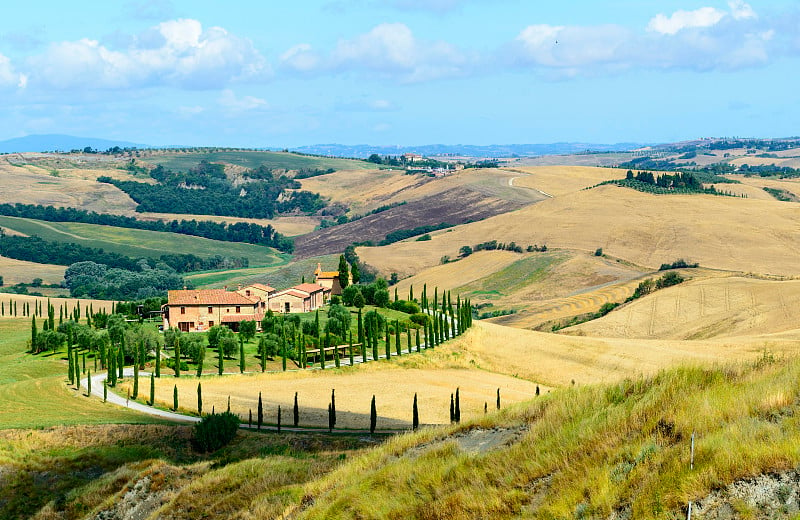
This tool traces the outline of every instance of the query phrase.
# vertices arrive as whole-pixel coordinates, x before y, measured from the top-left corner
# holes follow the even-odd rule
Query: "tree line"
[[[0,215],[54,222],[75,222],[144,230],[175,233],[222,241],[247,243],[272,247],[284,252],[291,253],[294,247],[292,240],[275,231],[270,225],[264,226],[252,223],[241,222],[229,224],[206,221],[186,220],[174,220],[167,222],[159,220],[147,221],[121,215],[101,214],[73,208],[58,208],[51,206],[34,205],[15,203],[17,204],[0,204]]]
[[[88,247],[75,243],[50,241],[34,236],[27,237],[6,235],[0,227],[0,256],[38,263],[68,266],[77,262],[92,261],[109,267],[131,271],[141,271],[145,268],[153,269],[165,266],[174,271],[181,273],[204,270],[240,268],[249,267],[249,260],[245,257],[224,257],[220,255],[204,258],[191,254],[171,254],[161,255],[158,259],[148,258],[134,258],[97,248]]]
[[[129,195],[138,204],[136,212],[192,213],[253,218],[272,218],[278,213],[286,213],[298,210],[305,213],[313,213],[325,207],[326,203],[319,194],[299,190],[300,183],[284,175],[274,176],[271,170],[263,166],[246,174],[250,181],[243,184],[234,183],[226,177],[221,165],[212,164],[202,161],[198,166],[185,172],[175,172],[160,165],[150,171],[150,176],[159,182],[155,185],[141,182],[117,180],[106,176],[98,177],[97,181],[114,185]]]

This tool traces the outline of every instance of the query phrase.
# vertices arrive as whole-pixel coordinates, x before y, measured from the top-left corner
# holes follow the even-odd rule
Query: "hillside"
[[[553,198],[520,210],[434,234],[431,241],[423,243],[403,242],[383,248],[361,248],[357,251],[362,259],[383,273],[397,272],[405,277],[437,264],[443,255],[456,257],[461,246],[492,240],[508,243],[513,241],[520,245],[545,244],[551,247],[593,251],[600,246],[606,253],[642,266],[656,268],[663,263],[683,258],[706,267],[738,271],[780,275],[791,275],[800,271],[800,258],[794,252],[800,245],[796,232],[800,217],[793,205],[773,200],[759,200],[701,195],[651,195],[620,187],[604,186]]]
[[[601,337],[684,339],[725,338],[779,333],[796,330],[800,314],[800,281],[771,281],[737,277],[698,280],[659,291],[625,306],[600,319],[567,329],[565,333]]]

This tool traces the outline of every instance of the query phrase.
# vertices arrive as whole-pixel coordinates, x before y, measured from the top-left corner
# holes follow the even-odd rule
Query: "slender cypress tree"
[[[353,336],[351,331],[349,334],[349,358],[350,366],[354,366],[353,340]]]
[[[391,359],[391,336],[389,328],[388,319],[385,326],[385,351],[386,359],[389,360]]]
[[[401,334],[399,320],[395,320],[395,347],[397,355],[401,357],[402,343],[401,338]]]
[[[419,417],[417,399],[417,394],[415,393],[414,397],[412,415],[412,429],[417,430],[419,426]]]
[[[280,344],[282,359],[282,370],[285,371],[287,370],[287,351],[286,353],[287,347],[285,339],[282,332],[281,338],[281,342]]]
[[[416,332],[416,348],[418,353],[421,352],[420,332],[420,331],[417,327]]]
[[[357,342],[363,344],[365,340],[364,337],[362,311],[359,307],[357,317],[357,331],[358,337]]]
[[[150,394],[149,405],[152,406],[154,405],[155,391],[155,380],[154,375],[151,371],[150,378]]]
[[[155,377],[160,379],[161,353],[161,343],[157,341],[156,344],[156,357],[154,367],[155,373]]]
[[[68,361],[68,379],[70,385],[74,384],[73,364],[72,353],[72,346],[68,345],[67,353]]]
[[[252,409],[249,409],[248,427],[248,428],[252,428]]]
[[[218,344],[218,375],[223,375],[224,370],[224,366],[223,351],[222,344],[221,340]]]
[[[327,342],[323,338],[319,338],[318,340],[320,359],[320,367],[323,371],[326,367],[325,347],[327,346]]]
[[[117,352],[118,357],[117,362],[118,376],[120,379],[124,378],[124,340]]]
[[[331,396],[331,411],[333,424],[335,427],[336,421],[336,415],[335,394],[335,389],[332,389]]]
[[[500,390],[498,387],[497,391],[496,400],[496,408],[499,410],[501,407]]]
[[[103,381],[103,401],[104,403],[107,401],[108,385],[108,381],[109,380],[105,379]]]
[[[263,423],[263,404],[262,399],[261,392],[259,392],[259,396],[257,410],[257,429],[260,430]]]
[[[86,355],[85,351],[82,355],[82,372],[85,373],[86,373],[87,369],[86,368]]]
[[[281,430],[282,410],[280,405],[278,406],[277,417],[277,431],[280,432]]]
[[[201,384],[202,383],[198,382],[197,391],[197,405],[198,415],[202,417],[202,389]]]
[[[239,357],[240,373],[244,373],[245,369],[245,356],[243,342],[243,337],[240,332],[239,335],[239,344],[240,348]]]
[[[178,404],[179,406],[178,399],[178,392],[177,385],[174,385],[173,394],[173,408],[176,412],[178,409]]]
[[[294,396],[293,417],[293,423],[294,427],[298,427],[299,423],[299,413],[298,398],[298,394],[296,391]]]
[[[376,330],[372,330],[368,333],[371,339],[372,347],[372,357],[373,361],[377,361],[379,356],[378,355],[378,335]]]
[[[454,396],[451,392],[450,407],[450,420],[451,424],[455,422],[455,411],[454,400]]]
[[[334,356],[335,366],[336,368],[340,368],[340,357],[338,345],[337,344],[334,348]]]
[[[138,397],[139,377],[139,367],[138,358],[139,354],[138,349],[135,351],[134,366],[133,365],[134,370],[133,393],[132,397],[135,401]]]
[[[409,301],[414,301],[414,297],[413,284],[409,286]]]
[[[455,415],[454,415],[456,423],[460,423],[461,418],[460,403],[459,393],[459,389],[457,388],[455,396]]]
[[[315,324],[314,322],[315,330],[315,334],[318,339],[319,339],[321,334],[319,318],[319,310],[318,308],[315,312]]]
[[[116,386],[116,356],[112,353],[109,347],[109,367],[107,377],[111,378],[110,382],[111,386]]]
[[[228,396],[227,401],[227,408],[226,410],[229,414],[231,409],[230,406],[230,396]]]
[[[204,364],[204,359],[206,351],[206,347],[202,344],[199,348],[198,364],[197,365],[196,377],[200,378],[202,376]]]
[[[175,350],[174,365],[175,377],[178,378],[180,377],[181,353],[180,348],[180,337],[176,338]]]
[[[36,345],[37,333],[38,333],[36,324],[36,320],[35,316],[32,317],[31,326],[31,350],[32,352],[36,352]]]
[[[536,386],[535,395],[538,397],[540,394],[540,389],[538,385]]]
[[[87,397],[90,397],[91,395],[91,382],[92,384],[91,375],[91,371],[88,371],[87,374]]]
[[[408,352],[409,354],[413,352],[412,339],[411,327],[408,327],[406,333],[407,331],[407,342]]]
[[[374,434],[376,428],[377,418],[375,395],[373,395],[371,400],[370,417],[370,434]]]

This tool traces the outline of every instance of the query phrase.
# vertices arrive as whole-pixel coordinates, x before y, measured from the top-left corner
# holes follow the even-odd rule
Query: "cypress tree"
[[[70,385],[74,383],[73,366],[72,353],[72,349],[71,345],[68,345],[67,353],[68,361],[68,380]]]
[[[372,347],[372,360],[377,361],[379,356],[378,355],[378,339],[376,330],[371,330],[369,333],[369,337],[371,341]]]
[[[420,334],[420,330],[417,328],[416,330],[415,328],[416,334],[416,348],[418,353],[421,352]]]
[[[178,392],[177,385],[174,385],[173,394],[173,408],[176,412],[178,409]]]
[[[174,361],[174,365],[175,377],[178,378],[180,377],[180,366],[181,362],[180,343],[180,336],[176,340],[175,348]]]
[[[370,434],[374,434],[376,428],[377,418],[375,395],[373,395],[371,400],[370,417]]]
[[[496,408],[499,410],[501,407],[500,393],[500,389],[498,387],[497,391],[496,400]]]
[[[204,364],[204,360],[206,348],[203,344],[199,348],[199,357],[197,367],[196,377],[200,378],[202,376]]]
[[[417,399],[417,394],[415,393],[413,402],[412,419],[412,429],[417,430],[419,426],[419,419]]]
[[[395,287],[394,294],[394,300],[395,302],[399,301],[398,293],[398,289],[399,288]]]
[[[349,269],[349,265],[344,256],[345,255],[340,255],[339,260],[338,272],[339,274],[339,281],[341,289],[343,290],[349,285],[350,279]]]
[[[198,415],[202,417],[202,391],[201,384],[202,383],[198,382],[197,391],[197,405]]]
[[[110,376],[111,380],[111,386],[116,386],[116,355],[113,354],[109,348],[109,355],[108,353],[109,361],[109,367],[107,377]]]
[[[353,340],[353,336],[351,331],[349,334],[349,358],[350,366],[354,366]]]
[[[388,319],[385,326],[385,351],[386,359],[389,360],[391,359],[391,336],[389,328]]]
[[[104,379],[103,384],[103,402],[105,403],[107,400],[108,384],[108,380],[106,379]]]
[[[36,320],[35,316],[32,317],[31,326],[31,351],[35,352],[36,346],[37,333],[38,333],[36,324]]]
[[[160,378],[161,355],[161,345],[159,341],[157,341],[156,344],[156,348],[155,371],[155,376],[156,378]]]
[[[485,416],[488,412],[488,404],[486,401],[484,404],[484,414]]]
[[[401,334],[399,320],[396,320],[395,325],[395,347],[397,355],[401,357],[402,343],[401,338]]]
[[[454,397],[452,393],[451,392],[450,407],[450,422],[451,424],[455,422],[455,414]]]
[[[138,383],[139,383],[138,379],[139,371],[138,354],[138,350],[136,350],[133,369],[134,368],[133,394],[133,399],[136,400],[138,396]]]
[[[336,390],[332,389],[331,396],[331,411],[333,424],[335,427],[336,421],[336,414],[335,395],[335,391]]]
[[[540,389],[538,385],[536,386],[535,395],[538,397],[540,394]]]
[[[91,395],[91,371],[88,371],[87,374],[87,397],[90,397]]]
[[[357,342],[363,344],[365,340],[364,337],[362,311],[359,307],[357,317],[357,333],[358,337]]]
[[[335,425],[334,422],[333,414],[331,405],[329,402],[328,407],[328,420],[329,432],[333,432],[332,431]]]
[[[243,337],[240,332],[239,335],[239,344],[240,348],[239,357],[240,373],[244,373],[245,369],[245,356],[243,342]]]
[[[412,283],[409,287],[409,301],[414,301],[414,294],[413,289],[413,285]]]
[[[336,368],[340,368],[340,357],[338,345],[334,347],[334,356],[335,366]]]
[[[454,417],[456,423],[460,423],[461,418],[460,403],[459,393],[459,389],[457,388],[455,396],[455,413]]]
[[[85,373],[86,373],[86,353],[83,353],[82,358],[82,372]]]
[[[152,406],[154,405],[155,391],[155,382],[154,375],[151,371],[150,378],[150,394],[149,405]]]
[[[257,429],[260,430],[263,423],[263,406],[261,392],[259,392],[258,404],[257,409]]]
[[[119,379],[124,378],[124,354],[122,346],[118,350],[117,355],[118,353],[118,360],[117,366]],[[124,346],[124,341],[123,344]]]
[[[224,367],[224,361],[222,344],[221,340],[218,344],[218,375],[223,375]]]
[[[285,371],[287,370],[287,361],[286,342],[282,331],[281,340],[281,344],[282,366],[282,370]]]
[[[298,398],[298,394],[296,391],[294,396],[293,417],[293,423],[294,427],[298,427],[299,421],[299,413]]]
[[[325,348],[327,345],[322,338],[319,338],[318,341],[320,357],[320,366],[322,370],[324,370],[326,366]]]
[[[318,308],[315,312],[315,324],[314,322],[315,330],[315,334],[318,339],[320,338],[321,330],[320,332],[319,314],[319,310]]]
[[[281,429],[282,411],[281,407],[279,404],[278,408],[277,417],[277,430],[279,433]]]
[[[252,409],[249,409],[248,427],[248,428],[252,428]]]
[[[227,401],[227,408],[226,410],[229,414],[230,412],[230,396],[228,396]]]
[[[5,316],[5,311],[4,302],[0,302],[0,316]]]

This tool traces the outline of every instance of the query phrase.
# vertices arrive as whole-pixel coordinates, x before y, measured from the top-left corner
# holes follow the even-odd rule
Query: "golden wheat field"
[[[569,328],[565,332],[597,337],[684,339],[726,338],[781,333],[800,328],[800,280],[774,281],[737,277],[727,277],[692,281],[658,291],[622,307],[600,319]]]
[[[546,244],[550,247],[592,251],[600,246],[608,254],[651,269],[680,258],[718,269],[789,276],[800,271],[800,256],[795,253],[800,246],[800,236],[796,231],[800,222],[800,206],[772,200],[760,200],[704,195],[653,195],[615,186],[604,186],[557,197],[505,214],[433,234],[430,242],[402,242],[381,248],[359,248],[358,253],[365,262],[388,274],[403,265],[411,273],[439,264],[443,255],[457,256],[460,247],[492,239],[507,243],[513,241],[524,247],[531,244]]]
[[[156,400],[165,406],[172,406],[174,386],[178,388],[179,406],[196,412],[198,383],[202,383],[203,409],[209,412],[214,408],[218,411],[226,409],[229,395],[232,411],[247,419],[251,410],[256,418],[259,391],[262,393],[266,422],[275,423],[278,405],[282,408],[283,425],[291,424],[294,395],[297,391],[302,425],[327,427],[327,407],[331,397],[331,390],[335,390],[337,418],[337,427],[368,429],[371,398],[375,394],[379,428],[404,428],[410,426],[414,393],[418,395],[420,422],[424,424],[444,424],[449,422],[450,394],[459,388],[462,416],[465,420],[484,414],[484,403],[495,409],[497,388],[501,390],[501,401],[508,403],[524,401],[535,396],[536,384],[502,374],[487,372],[474,368],[459,368],[457,361],[445,363],[457,368],[439,367],[433,370],[426,368],[409,368],[396,361],[372,363],[357,366],[352,369],[333,369],[298,372],[235,375],[220,377],[164,377],[156,382]],[[416,359],[408,363],[425,365],[424,359]],[[421,357],[425,354],[415,354],[404,358]],[[148,386],[140,381],[140,389]]]
[[[57,317],[62,309],[67,314],[73,311],[78,303],[80,306],[82,318],[85,314],[86,308],[90,306],[94,312],[99,312],[104,309],[107,313],[111,313],[114,302],[106,300],[98,300],[67,298],[51,298],[27,295],[21,295],[9,293],[0,293],[0,302],[3,303],[6,317],[10,317],[9,302],[15,302],[18,308],[17,319],[29,319],[22,317],[22,304],[29,303],[33,309],[34,302],[40,302],[44,313],[46,310],[46,304],[48,300],[55,308],[55,313]]]
[[[59,284],[64,278],[65,266],[34,263],[21,260],[12,259],[4,257],[0,257],[0,274],[3,278],[4,285],[13,285],[19,283],[30,283],[34,277],[40,277],[45,284]]]

